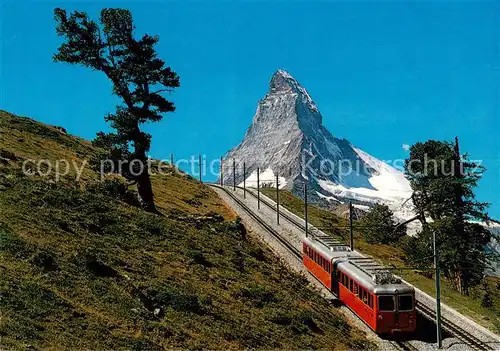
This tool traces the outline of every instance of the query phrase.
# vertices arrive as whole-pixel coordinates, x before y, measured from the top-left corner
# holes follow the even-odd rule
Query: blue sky
[[[407,154],[401,145],[429,139],[452,140],[456,134],[461,139],[461,147],[474,159],[481,159],[488,169],[477,193],[480,200],[492,203],[490,213],[500,219],[500,145],[499,136],[500,70],[500,7],[498,3],[436,2],[409,3],[280,2],[80,2],[38,2],[4,1],[1,7],[1,34],[0,108],[45,122],[66,127],[70,133],[90,139],[99,131],[108,129],[102,117],[113,109],[118,100],[110,94],[110,85],[102,73],[75,66],[52,62],[51,57],[60,42],[54,31],[53,7],[86,11],[96,19],[102,7],[128,7],[133,13],[138,33],[160,34],[159,55],[181,76],[181,87],[170,96],[178,110],[166,116],[162,122],[146,127],[153,134],[152,157],[167,158],[172,151],[177,158],[202,153],[216,159],[240,141],[250,123],[259,99],[266,94],[270,77],[277,68],[284,68],[302,83],[320,108],[326,126],[335,136],[347,138],[358,147],[383,160],[405,158]]]

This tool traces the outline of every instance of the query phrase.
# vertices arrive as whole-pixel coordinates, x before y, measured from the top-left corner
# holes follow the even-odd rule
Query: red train
[[[303,238],[303,265],[347,306],[372,329],[378,334],[392,334],[396,332],[413,332],[416,327],[415,295],[414,288],[401,282],[401,280],[370,258],[364,257],[350,250],[348,246],[334,241],[330,238]]]

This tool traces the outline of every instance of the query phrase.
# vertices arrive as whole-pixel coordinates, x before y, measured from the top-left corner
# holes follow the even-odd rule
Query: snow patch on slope
[[[276,187],[276,176],[271,168],[268,168],[260,172],[259,177],[259,181],[260,187]],[[247,177],[245,181],[245,185],[249,187],[257,187],[257,170],[255,170]],[[286,184],[286,178],[278,175],[278,181],[280,189],[284,188]],[[240,182],[239,186],[243,186],[244,182]]]
[[[365,152],[357,148],[353,148],[360,158],[372,168],[375,169],[377,174],[373,176],[369,179],[370,184],[378,191],[379,196],[384,197],[400,197],[407,198],[412,192],[410,184],[402,172],[399,171],[395,168],[379,160]]]

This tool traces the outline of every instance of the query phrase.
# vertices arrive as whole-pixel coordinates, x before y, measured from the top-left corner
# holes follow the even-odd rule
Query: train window
[[[381,311],[394,311],[395,309],[395,305],[394,296],[384,295],[378,297],[378,309]]]
[[[413,310],[413,299],[412,295],[402,295],[398,296],[398,310],[401,311],[409,311]]]
[[[371,308],[373,308],[373,298],[371,294],[369,292],[368,297],[368,306]]]
[[[351,279],[349,279],[349,289],[352,293],[354,289],[353,288],[353,280]]]
[[[354,294],[359,296],[359,288],[357,283],[354,283]]]

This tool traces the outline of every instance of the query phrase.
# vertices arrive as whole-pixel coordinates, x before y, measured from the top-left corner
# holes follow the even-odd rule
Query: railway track
[[[222,190],[229,196],[253,218],[260,225],[274,237],[298,259],[302,260],[302,254],[297,248],[292,245],[280,234],[258,215],[254,213],[252,209],[251,209],[242,201],[230,191],[225,187],[213,184],[209,184],[210,186],[218,188]]]
[[[466,344],[471,348],[478,351],[487,350],[493,350],[495,349],[483,341],[471,335],[459,327],[454,324],[449,320],[441,316],[441,324],[443,329],[458,339]],[[431,320],[435,320],[436,316],[435,312],[427,306],[417,302],[416,309],[420,314],[427,318]]]
[[[301,230],[305,231],[305,226],[300,222],[302,221],[298,219],[293,216],[290,215],[285,212],[280,211],[280,217],[284,218],[291,223]],[[261,197],[260,198],[260,202],[267,206],[269,208],[276,212],[276,206],[265,199]],[[308,226],[308,231],[311,235],[315,235],[318,230],[312,225],[310,223]],[[246,192],[250,194],[252,197],[257,198],[257,195],[252,191],[246,188]],[[237,186],[235,187],[243,191],[243,187]]]
[[[474,350],[479,351],[488,351],[495,349],[485,342],[474,336],[469,333],[449,320],[442,317],[442,328],[449,333],[467,345]],[[236,202],[241,206],[256,220],[263,226],[299,259],[301,259],[301,252],[294,247],[276,231],[257,215],[228,189],[222,186],[210,184],[221,189],[222,189]],[[417,302],[416,305],[417,312],[434,323],[436,317],[435,312],[427,306]],[[302,231],[305,231],[305,227],[301,220],[285,212],[280,212],[280,217],[284,218]],[[393,345],[402,350],[417,350],[416,347],[405,341],[392,341]],[[276,212],[276,205],[271,203],[264,198],[260,197],[260,202],[272,210]],[[313,235],[318,235],[319,230],[309,224],[308,227],[308,232]],[[258,197],[253,191],[246,189],[246,192],[256,199]],[[243,190],[242,187],[237,186],[236,188]]]
[[[282,244],[294,257],[300,261],[302,261],[302,252],[292,245],[264,220],[251,209],[241,200],[236,196],[229,190],[222,186],[214,184],[208,184],[211,186],[222,190],[246,212],[250,216],[260,225]],[[389,341],[396,349],[406,351],[417,351],[418,349],[407,341],[389,340]],[[300,223],[290,216],[284,214],[283,218],[286,218],[290,221],[295,221],[296,225],[300,225]],[[273,206],[266,201],[262,201],[267,204],[267,206],[271,207]],[[321,284],[321,283],[315,276],[311,275],[313,278]],[[335,296],[332,292],[331,295]]]

